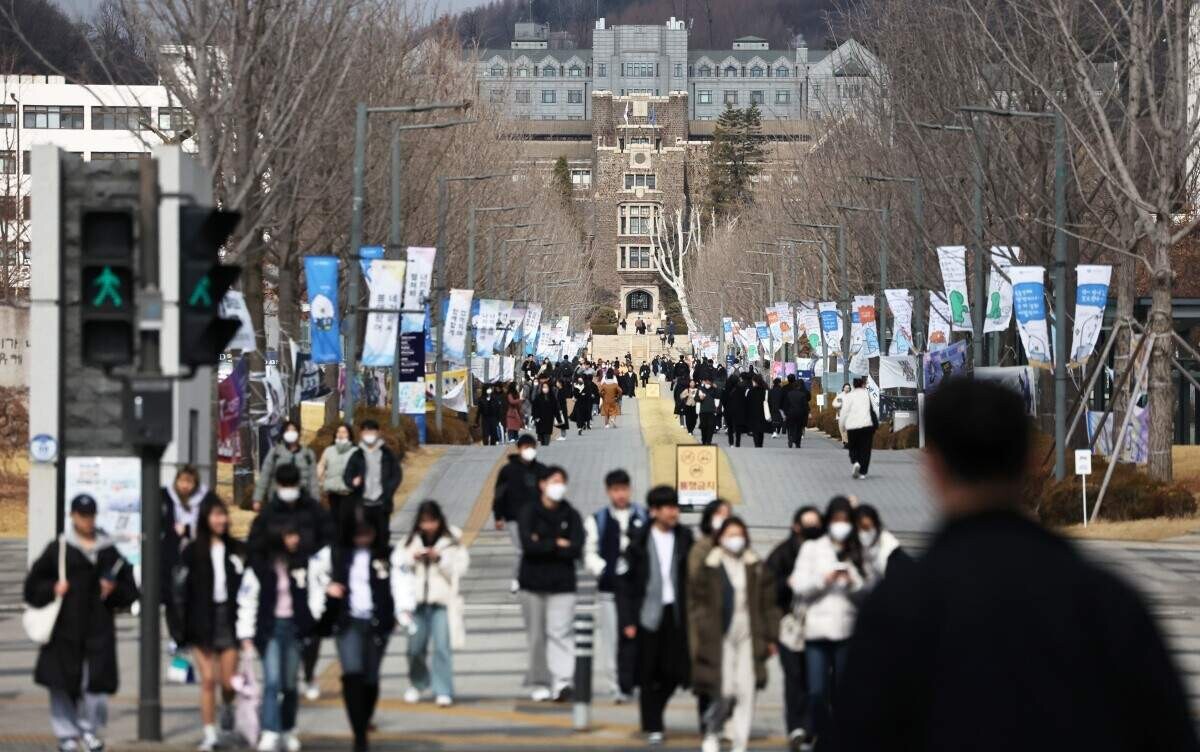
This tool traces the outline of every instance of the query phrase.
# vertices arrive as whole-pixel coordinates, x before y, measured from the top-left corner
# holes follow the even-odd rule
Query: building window
[[[653,235],[655,231],[655,206],[651,204],[624,204],[619,207],[619,235]]]
[[[637,145],[646,146],[650,145],[650,141],[649,137],[632,137],[628,140],[630,145]]]
[[[504,77],[504,67],[499,64],[494,64],[490,69],[490,75],[493,77]]]
[[[0,196],[0,221],[15,221],[17,218],[17,200],[15,196]]]
[[[542,72],[542,76],[552,78],[556,76],[556,69],[552,66],[547,66],[543,67]]]
[[[790,74],[789,68],[781,66],[776,69],[776,77],[788,77]]]
[[[572,65],[568,70],[568,75],[571,77],[582,77],[583,73],[582,69],[578,66]]]
[[[712,69],[707,65],[702,65],[699,69],[699,77],[710,77],[712,74]]]
[[[517,76],[522,78],[529,77],[529,71],[526,67],[521,67],[517,69]]]
[[[674,66],[674,76],[677,78],[683,78],[683,64],[677,62]]]
[[[697,90],[698,104],[712,104],[712,90]]]
[[[597,75],[600,77],[607,77],[607,65],[604,63],[597,63]]]
[[[622,75],[629,77],[649,78],[657,76],[657,65],[654,63],[624,63],[622,66]]]
[[[568,115],[567,118],[569,120],[583,120],[583,116],[581,115]]]
[[[18,169],[16,152],[11,151],[0,151],[0,174],[7,175],[15,175]]]
[[[179,107],[160,107],[158,110],[158,128],[165,131],[177,132],[190,128],[191,123],[189,115],[186,109]]]
[[[822,95],[822,84],[812,84],[812,91],[813,97],[819,100]]]
[[[151,157],[150,153],[142,152],[104,152],[92,151],[89,159],[94,162],[99,161],[116,161],[129,162],[141,159],[147,159]]]
[[[853,84],[849,83],[844,84],[840,83],[837,85],[838,97],[842,99],[857,99],[862,97],[863,93],[863,85],[860,83]]]
[[[791,94],[790,90],[776,90],[775,95],[775,103],[785,105],[790,104],[791,99],[790,94]]]
[[[724,90],[724,103],[728,105],[738,105],[738,92],[735,90]]]
[[[22,175],[31,175],[31,153],[28,149],[22,152],[21,157]]]
[[[94,130],[140,130],[145,128],[144,123],[150,121],[150,108],[138,107],[93,107],[91,124]]]
[[[531,100],[529,90],[522,89],[515,92],[515,102],[523,104],[529,104]]]
[[[541,90],[541,102],[545,104],[552,104],[556,102],[556,94],[555,90]]]
[[[764,77],[764,69],[758,65],[751,67],[750,72],[750,77],[754,78]]]
[[[586,188],[592,186],[592,173],[590,169],[572,169],[570,174],[573,187],[578,188]]]
[[[648,270],[653,269],[653,258],[650,246],[620,246],[619,251],[619,270]]]
[[[80,106],[38,106],[24,105],[23,110],[23,124],[26,129],[84,129],[84,108]]]
[[[728,77],[736,77],[738,72],[736,67],[729,65],[724,70],[724,75]]]
[[[750,91],[750,101],[751,105],[762,105],[765,101],[765,92],[761,90]]]
[[[568,90],[568,103],[573,104],[582,104],[583,100],[583,94],[582,90],[576,90]]]
[[[0,127],[7,128],[13,128],[17,127],[17,109],[16,105],[0,105]]]
[[[652,173],[626,173],[624,176],[624,186],[625,190],[632,190],[636,188],[644,188],[652,190],[656,190],[656,175]]]
[[[31,209],[31,195],[23,195],[21,200],[23,217],[26,220],[32,220]]]
[[[504,91],[501,89],[490,89],[490,101],[494,103],[504,102]]]

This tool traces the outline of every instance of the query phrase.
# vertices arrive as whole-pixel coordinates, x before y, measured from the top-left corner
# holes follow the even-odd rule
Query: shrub
[[[1110,521],[1122,521],[1163,517],[1183,517],[1196,515],[1198,506],[1195,496],[1182,485],[1163,483],[1152,479],[1134,465],[1118,462],[1106,491],[1098,519]],[[1061,482],[1048,477],[1041,481],[1042,493],[1036,499],[1036,512],[1042,522],[1049,525],[1079,524],[1082,516],[1081,476],[1069,476]],[[1108,464],[1103,458],[1097,457],[1093,460],[1093,475],[1086,476],[1089,502],[1089,515],[1098,496]]]
[[[357,441],[362,420],[373,419],[379,423],[381,435],[386,445],[397,455],[397,459],[402,461],[406,452],[410,449],[418,445],[418,435],[416,425],[411,417],[402,415],[400,425],[396,427],[391,426],[390,408],[357,406],[355,414],[354,434]],[[319,429],[310,446],[319,459],[325,449],[333,443],[337,429],[342,422],[326,423]]]

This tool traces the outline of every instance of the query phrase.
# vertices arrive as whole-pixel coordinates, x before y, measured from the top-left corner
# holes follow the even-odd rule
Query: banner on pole
[[[239,431],[245,407],[246,392],[249,379],[248,361],[244,358],[239,358],[229,375],[218,384],[218,427],[217,454],[219,462],[236,463],[243,457]]]
[[[305,267],[310,319],[310,332],[313,362],[319,364],[338,364],[342,358],[338,301],[338,258],[331,256],[307,256],[305,260]]]
[[[497,326],[499,318],[500,301],[489,299],[479,299],[478,304],[478,310],[475,320],[475,357],[486,358],[493,354],[495,341],[497,336]]]
[[[1008,276],[1008,270],[1020,256],[1020,248],[1016,246],[993,246],[990,251],[991,259],[991,267],[988,280],[988,296],[985,310],[984,333],[999,332],[1007,330],[1010,324],[1013,304],[1013,296],[1012,283]]]
[[[918,365],[916,357],[907,355],[899,356],[894,355],[882,357],[879,364],[879,384],[882,389],[901,388],[916,389],[918,385],[917,373]]]
[[[507,345],[508,335],[512,327],[511,316],[514,310],[514,305],[513,301],[497,301],[496,331],[493,341],[493,348],[494,352],[498,353],[502,352]]]
[[[1010,266],[1009,273],[1013,288],[1014,303],[1013,308],[1020,337],[1030,365],[1041,368],[1051,368],[1053,362],[1050,345],[1045,298],[1045,268],[1040,266]]]
[[[773,305],[765,309],[766,321],[770,337],[767,343],[767,351],[773,354],[782,348],[783,344],[782,321],[777,307]]]
[[[831,350],[840,350],[843,334],[843,321],[836,302],[819,302],[819,311],[822,333]]]
[[[258,349],[252,320],[242,292],[233,290],[227,291],[220,304],[220,314],[222,318],[231,319],[235,318],[239,320],[240,326],[237,332],[226,348],[228,350],[239,350],[243,352],[254,352]]]
[[[442,335],[444,339],[443,352],[446,359],[452,361],[465,363],[466,336],[469,320],[473,290],[451,288]]]
[[[370,262],[371,273],[369,279],[369,307],[373,310],[367,315],[362,364],[367,367],[391,367],[395,361],[396,345],[398,335],[400,311],[405,285],[405,261],[379,259]],[[384,309],[397,311],[397,313],[383,313]]]
[[[1009,388],[1021,396],[1024,402],[1026,414],[1035,418],[1037,414],[1037,370],[1029,366],[1014,366],[1012,367],[979,367],[973,369],[973,378],[997,382]]]
[[[506,348],[509,344],[522,342],[523,334],[523,325],[527,314],[528,308],[526,304],[522,303],[514,303],[512,310],[509,315],[510,327],[504,342],[503,348]]]
[[[776,307],[778,312],[779,324],[783,344],[795,344],[795,327],[794,322],[795,318],[792,306],[786,302],[779,302]]]
[[[875,297],[871,295],[860,295],[854,297],[854,308],[858,315],[858,322],[862,344],[861,352],[864,357],[869,358],[880,357],[880,341],[876,316]]]
[[[927,342],[926,351],[933,352],[944,348],[949,344],[952,333],[950,308],[941,292],[930,291]]]
[[[966,248],[962,246],[939,246],[937,250],[939,265],[942,273],[946,298],[949,307],[952,330],[958,332],[973,332],[968,296],[966,262]]]
[[[885,294],[886,303],[892,315],[893,331],[893,338],[889,348],[889,355],[896,356],[906,355],[914,350],[912,332],[913,301],[908,289],[886,289]]]
[[[383,259],[385,255],[385,248],[381,245],[376,245],[372,246],[360,246],[359,253],[360,264],[364,279],[369,286],[372,280],[372,276],[374,271],[371,266],[372,261],[379,259]]]
[[[797,342],[807,342],[812,351],[819,354],[821,350],[821,324],[820,313],[816,301],[806,300],[799,303],[796,310],[797,318]]]
[[[733,341],[733,321],[731,317],[726,317],[722,319],[722,330],[725,344],[731,344]]]
[[[1082,265],[1077,265],[1077,278],[1076,303],[1070,363],[1082,365],[1093,352],[1103,325],[1104,312],[1107,302],[1112,267],[1108,265]]]
[[[944,380],[951,377],[967,374],[969,368],[968,347],[968,340],[960,340],[942,349],[925,354],[923,358],[924,380],[924,388],[927,393],[931,392]]]
[[[400,413],[410,415],[423,415],[426,410],[426,382],[422,378],[417,380],[397,383],[397,402]]]

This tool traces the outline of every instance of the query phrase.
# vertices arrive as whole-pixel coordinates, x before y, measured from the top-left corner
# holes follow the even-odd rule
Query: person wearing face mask
[[[263,460],[252,496],[255,512],[260,511],[265,500],[270,498],[274,490],[273,481],[278,467],[289,464],[295,466],[300,472],[302,486],[312,498],[319,498],[320,492],[316,470],[317,458],[311,449],[300,444],[300,426],[292,421],[286,421],[283,426],[279,443],[274,444]]]
[[[559,377],[555,380],[552,394],[556,401],[557,412],[555,418],[555,424],[559,431],[559,435],[556,440],[561,441],[566,440],[569,427],[569,411],[568,400],[571,394],[571,390],[568,379]]]
[[[353,497],[353,488],[345,481],[345,470],[350,460],[358,450],[354,443],[352,427],[346,424],[337,426],[334,442],[324,450],[318,463],[317,472],[319,483],[328,501],[329,508],[335,523],[340,528],[344,515],[349,511]]]
[[[810,392],[804,381],[796,378],[794,374],[788,374],[788,383],[784,397],[784,410],[789,448],[800,448],[809,417],[810,409]]]
[[[529,664],[528,684],[533,687],[531,697],[536,701],[566,702],[571,698],[575,667],[573,623],[577,589],[576,566],[582,554],[584,533],[580,515],[566,499],[568,475],[562,467],[552,466],[545,469],[539,482],[540,500],[521,508],[518,518],[522,550],[519,579],[528,631]]]
[[[532,435],[524,434],[517,441],[516,452],[508,457],[508,462],[499,471],[493,493],[493,512],[496,530],[507,531],[517,554],[512,573],[510,592],[515,594],[519,589],[521,538],[518,519],[523,509],[536,503],[540,498],[539,481],[546,467],[537,460],[537,441]]]
[[[864,586],[864,571],[859,542],[854,530],[852,505],[847,498],[839,496],[829,501],[824,518],[826,535],[804,543],[801,547],[789,580],[793,593],[805,603],[804,648],[809,695],[809,709],[813,734],[818,741],[831,731],[831,702],[837,688],[837,681],[844,671],[849,642],[854,629],[857,612],[855,594]]]
[[[395,493],[402,481],[403,473],[398,458],[386,444],[381,436],[379,424],[370,418],[360,424],[360,440],[358,450],[349,458],[344,475],[345,482],[358,494],[359,502],[376,521],[379,539],[383,545],[390,541],[390,518],[393,511]]]
[[[574,398],[574,404],[571,409],[570,418],[575,423],[578,435],[582,436],[583,432],[590,424],[593,408],[589,389],[588,389],[583,375],[577,375],[572,391]]]
[[[532,405],[532,414],[536,432],[542,446],[546,446],[550,443],[559,412],[558,402],[554,395],[549,381],[544,381],[539,384]]]
[[[696,393],[697,407],[702,444],[710,446],[716,427],[718,404],[718,394],[712,380],[711,376],[706,376]]]
[[[839,416],[839,427],[847,435],[847,444],[853,479],[866,479],[870,463],[874,433],[878,424],[878,419],[863,377],[856,377],[853,383],[855,388],[842,397],[842,406]]]
[[[767,659],[776,653],[780,615],[776,602],[774,577],[771,571],[750,547],[747,527],[738,517],[729,517],[716,534],[716,544],[704,559],[702,568],[689,582],[689,618],[693,623],[698,642],[692,649],[692,677],[695,688],[714,698],[703,718],[702,752],[718,752],[723,731],[731,739],[733,752],[745,752],[751,732],[756,692],[767,685]]]
[[[643,361],[639,369],[639,375],[641,379],[641,384],[644,389],[647,385],[651,375],[651,367],[647,362]]]
[[[497,388],[491,384],[486,384],[483,389],[478,404],[478,416],[480,424],[482,443],[487,446],[499,444],[501,436],[501,423],[504,413],[504,402],[497,392]]]
[[[601,404],[601,414],[604,418],[604,428],[617,427],[616,417],[621,414],[620,401],[623,392],[617,382],[615,371],[611,368],[606,372],[603,382],[599,388]]]
[[[832,406],[835,411],[839,426],[840,438],[844,448],[849,448],[849,439],[845,428],[842,427],[842,412],[846,396],[851,392],[851,383],[844,383],[840,391],[832,401]]]
[[[855,508],[854,522],[862,554],[866,583],[870,587],[882,580],[889,570],[894,571],[911,564],[911,559],[891,532],[884,527],[877,510],[873,505],[861,504]]]
[[[687,561],[688,579],[689,583],[697,576],[704,564],[705,557],[711,552],[715,544],[715,536],[732,513],[732,509],[728,502],[722,499],[717,499],[708,503],[702,511],[699,527],[699,532],[689,553]],[[697,707],[701,731],[703,730],[705,714],[711,703],[712,697],[693,685],[693,691],[697,699]],[[694,621],[689,619],[687,623],[689,651],[694,653],[699,643]]]
[[[812,728],[808,714],[807,682],[804,649],[805,602],[793,593],[788,581],[802,547],[806,542],[821,538],[825,533],[820,512],[815,506],[803,506],[796,511],[793,517],[790,536],[778,545],[767,558],[767,565],[774,575],[776,603],[782,615],[780,626],[779,657],[784,676],[784,696],[785,720],[790,749],[797,752],[804,743],[807,729]]]

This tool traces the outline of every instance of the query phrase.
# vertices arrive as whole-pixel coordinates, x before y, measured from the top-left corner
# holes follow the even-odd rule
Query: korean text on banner
[[[821,330],[831,350],[840,348],[843,337],[843,321],[836,302],[820,302],[819,307]]]
[[[478,304],[478,311],[474,323],[476,332],[475,357],[485,358],[490,357],[494,350],[494,342],[497,336],[497,328],[500,306],[500,302],[492,299],[479,299]]]
[[[1032,366],[1042,368],[1052,368],[1052,360],[1045,299],[1045,268],[1040,266],[1011,266],[1008,271],[1013,285],[1014,311],[1018,329],[1028,362]]]
[[[457,362],[465,362],[465,352],[467,331],[473,294],[473,290],[459,289],[455,288],[450,291],[445,323],[442,334],[445,342],[443,350],[446,359]]]
[[[340,363],[342,356],[338,307],[338,258],[330,256],[309,256],[304,259],[309,303],[310,329],[313,362],[319,364],[333,364]]]
[[[1020,248],[1015,246],[993,246],[990,253],[992,266],[989,273],[988,284],[988,296],[985,310],[984,333],[999,332],[1007,330],[1010,324],[1013,304],[1012,282],[1008,277],[1008,270],[1020,255]]]
[[[371,311],[367,315],[362,364],[367,367],[391,367],[395,361],[399,331],[400,310],[405,284],[405,260],[372,260],[370,264],[371,272],[369,276],[370,304]],[[393,310],[398,313],[386,313]]]
[[[862,355],[867,358],[874,358],[880,356],[880,341],[876,316],[875,299],[874,295],[854,296],[854,308],[858,314],[859,324],[861,328],[862,346]]]
[[[693,508],[702,507],[718,497],[718,448],[713,446],[681,445],[676,447],[677,455],[676,472],[678,497],[680,505]]]
[[[942,273],[946,297],[949,305],[952,330],[958,332],[973,332],[970,309],[968,302],[966,263],[966,248],[962,246],[939,246],[937,250],[939,265]]]
[[[1077,265],[1077,274],[1076,303],[1071,352],[1071,364],[1083,364],[1093,352],[1103,325],[1104,312],[1106,307],[1112,267],[1107,265],[1081,265]]]
[[[935,291],[930,291],[927,342],[926,351],[931,352],[939,350],[948,346],[952,334],[951,327],[951,313],[950,308],[942,294]]]
[[[912,331],[913,300],[907,289],[886,289],[885,294],[886,302],[892,315],[893,337],[889,349],[889,355],[895,356],[906,355],[914,350]]]
[[[781,326],[782,323],[777,306],[772,306],[765,309],[766,318],[766,322],[770,336],[768,351],[773,353],[782,348],[783,342],[783,336]]]
[[[511,316],[514,311],[514,303],[511,301],[497,301],[496,332],[493,341],[493,351],[497,353],[502,352],[507,345],[507,340],[508,334],[511,329]]]
[[[779,319],[779,326],[781,334],[782,342],[786,344],[795,344],[795,317],[793,309],[791,305],[785,302],[781,302],[776,305]]]
[[[770,328],[767,322],[763,321],[759,321],[754,324],[756,336],[758,341],[760,351],[764,357],[768,357],[771,352],[771,335]]]
[[[523,327],[524,321],[527,315],[527,305],[523,303],[514,303],[512,310],[509,315],[510,326],[501,349],[505,348],[510,344],[515,342],[520,343],[523,337]]]

